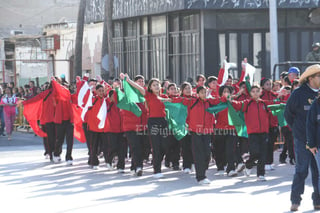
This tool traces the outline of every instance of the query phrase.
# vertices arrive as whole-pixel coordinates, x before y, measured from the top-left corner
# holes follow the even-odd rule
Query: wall
[[[82,66],[84,72],[89,71],[91,77],[96,77],[96,75],[100,75],[101,52],[102,44],[102,37],[103,23],[99,23],[93,24],[86,25],[84,29],[83,40]],[[68,60],[74,55],[74,51],[76,34],[76,24],[71,24],[67,26],[56,26],[51,28],[48,25],[44,30],[48,35],[59,34],[60,36],[60,49],[53,52],[56,60]],[[70,76],[70,71],[69,62],[55,61],[55,75],[59,76],[64,73],[66,77],[69,81],[74,81],[73,77]]]

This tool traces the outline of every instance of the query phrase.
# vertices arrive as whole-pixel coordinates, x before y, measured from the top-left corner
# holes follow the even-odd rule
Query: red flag
[[[73,116],[74,120],[74,137],[82,143],[86,142],[86,139],[84,131],[82,125],[83,123],[81,117],[82,109],[75,104],[72,104]]]
[[[26,119],[29,123],[35,134],[36,134],[40,137],[47,137],[47,134],[40,129],[38,122],[40,120],[41,112],[42,114],[43,99],[47,96],[50,91],[48,90],[47,90],[28,100],[23,102],[24,108],[23,113]]]

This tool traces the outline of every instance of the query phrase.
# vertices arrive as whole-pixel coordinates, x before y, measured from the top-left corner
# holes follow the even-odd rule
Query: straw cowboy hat
[[[300,83],[303,83],[307,81],[308,77],[309,77],[315,74],[320,73],[320,65],[318,64],[314,64],[316,65],[312,65],[306,68],[305,73],[304,71],[299,80]]]

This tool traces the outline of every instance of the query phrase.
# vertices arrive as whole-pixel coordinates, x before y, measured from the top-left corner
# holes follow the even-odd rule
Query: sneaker
[[[266,181],[266,178],[263,176],[259,176],[257,180],[260,181]]]
[[[99,168],[99,166],[92,166],[93,171],[94,170],[98,170]]]
[[[272,170],[276,170],[275,169],[273,165],[270,165],[270,169]]]
[[[141,168],[139,166],[136,170],[136,174],[138,177],[142,176],[142,172],[143,173]]]
[[[130,174],[132,175],[136,175],[136,171],[134,170],[130,170]]]
[[[232,177],[237,176],[237,172],[235,170],[231,170],[227,175],[229,176],[227,177]]]
[[[50,155],[48,154],[46,154],[45,157],[45,159],[50,159]]]
[[[116,171],[120,174],[124,174],[125,173],[124,169],[119,169]]]
[[[186,168],[182,171],[186,174],[190,174],[191,173],[191,169],[187,168]]]
[[[61,160],[60,156],[53,156],[53,162],[55,163],[59,163]]]
[[[113,171],[113,167],[110,165],[112,164],[106,163],[107,170],[111,171],[112,169]]]
[[[153,175],[153,179],[154,178],[158,179],[163,178],[163,174],[161,173],[157,173]]]
[[[208,179],[206,178],[200,181],[197,182],[201,185],[210,185],[211,181]]]
[[[265,171],[271,171],[272,169],[271,170],[271,165],[270,164],[266,164],[265,167]]]
[[[245,164],[244,163],[240,163],[237,165],[236,172],[238,172],[238,173],[243,171],[245,167]]]
[[[215,174],[219,176],[224,176],[224,170],[220,170]]]
[[[67,160],[66,164],[69,165],[73,165],[73,161],[71,160]]]
[[[249,177],[251,173],[251,169],[245,168],[244,171],[244,175],[248,177]]]
[[[191,167],[191,172],[194,173],[195,171],[195,164],[192,164]]]
[[[300,205],[298,204],[292,204],[290,208],[290,211],[298,211],[298,209]]]

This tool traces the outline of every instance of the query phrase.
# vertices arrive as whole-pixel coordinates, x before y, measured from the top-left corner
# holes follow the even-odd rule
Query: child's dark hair
[[[291,86],[291,83],[287,75],[286,77],[285,75],[284,79],[285,83],[286,83]]]
[[[232,86],[227,86],[225,85],[219,88],[219,96],[222,96],[224,89],[228,89],[231,95],[234,89]]]
[[[183,82],[181,86],[180,87],[181,91],[181,95],[183,95],[184,88],[185,89],[188,85],[191,89],[192,88],[191,84],[188,82]]]
[[[197,83],[200,79],[200,78],[204,78],[202,79],[206,80],[206,77],[204,75],[200,74],[198,75],[197,75],[196,79]]]
[[[175,83],[171,83],[169,84],[167,89],[168,89],[169,91],[170,87],[174,87],[172,86],[177,87]]]
[[[239,85],[239,87],[241,87],[247,83],[244,81],[242,81]]]
[[[97,82],[97,80],[93,78],[91,79],[89,79],[88,83],[93,82]]]
[[[255,89],[261,90],[261,87],[257,85],[255,85],[251,87],[251,92],[254,88]]]
[[[292,82],[291,89],[291,91],[293,91],[295,86],[298,86],[299,85],[299,81],[300,80],[296,79]]]
[[[214,81],[217,81],[218,79],[218,78],[214,76],[210,76],[209,78],[208,76],[208,84],[209,84]]]
[[[166,82],[167,82],[171,83],[170,82],[167,78],[165,81],[164,79],[161,83],[161,87],[164,87]],[[157,80],[160,82],[160,80],[158,78]],[[151,78],[150,82],[152,80]]]
[[[104,87],[102,86],[104,85],[99,84],[98,84],[95,89],[97,90]]]
[[[285,86],[283,89],[290,91],[291,91],[291,86]]]
[[[156,78],[152,78],[148,83],[147,91],[152,93],[151,86],[153,83],[154,82],[158,82],[160,85],[160,80]]]
[[[233,80],[232,74],[231,76],[229,73],[228,78],[229,79]]]
[[[197,94],[199,94],[201,90],[206,90],[206,88],[202,86],[199,86],[197,89]]]
[[[113,97],[111,96],[113,95],[115,90],[110,90],[109,94],[108,95],[109,97]]]
[[[141,75],[136,75],[134,79],[135,82],[141,79],[144,80],[144,77]]]

